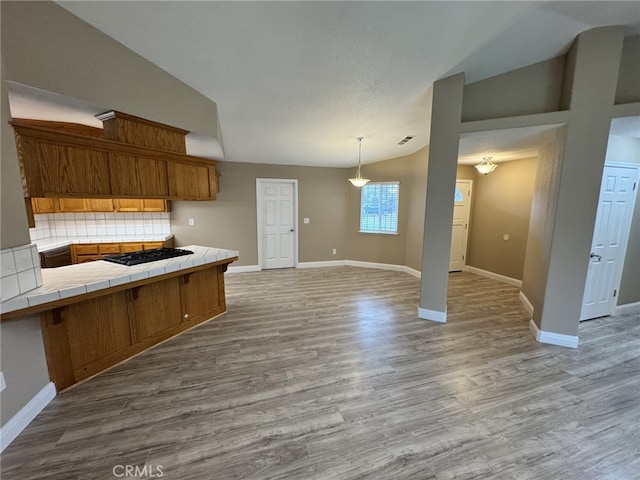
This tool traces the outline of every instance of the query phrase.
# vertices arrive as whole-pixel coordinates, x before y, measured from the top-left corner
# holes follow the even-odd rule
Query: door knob
[[[602,257],[600,255],[593,253],[591,253],[590,256],[590,258],[597,258],[598,261],[601,261]]]
[[[290,232],[294,232],[294,231],[293,227],[291,230],[290,228]]]

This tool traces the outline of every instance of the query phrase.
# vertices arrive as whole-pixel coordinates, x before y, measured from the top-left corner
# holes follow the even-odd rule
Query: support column
[[[564,152],[559,174],[559,187],[550,244],[550,252],[541,308],[536,308],[531,327],[538,341],[576,348],[578,343],[577,333],[587,273],[601,180],[604,164],[624,35],[623,27],[604,27],[587,31],[579,36],[568,55],[566,78],[571,80],[564,91],[570,94],[569,113]]]
[[[464,78],[462,73],[434,82],[433,94],[426,196],[425,216],[422,255],[421,288],[418,314],[419,318],[445,323],[451,236],[452,231],[453,205],[459,144]]]

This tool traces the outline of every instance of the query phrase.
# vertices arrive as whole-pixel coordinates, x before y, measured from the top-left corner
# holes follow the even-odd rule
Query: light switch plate
[[[304,223],[305,224],[309,224],[310,222],[310,218],[306,217],[303,219]]]

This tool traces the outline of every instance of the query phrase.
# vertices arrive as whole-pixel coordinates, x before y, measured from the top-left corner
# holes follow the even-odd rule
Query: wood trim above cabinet
[[[99,138],[104,138],[103,129],[82,124],[54,121],[31,119],[16,119],[14,120],[24,126],[32,126],[38,128],[45,128],[77,135]]]
[[[185,138],[189,131],[170,126],[117,111],[110,111],[95,116],[103,122],[104,138],[121,142],[138,145],[146,147],[180,153],[186,153],[186,142]]]

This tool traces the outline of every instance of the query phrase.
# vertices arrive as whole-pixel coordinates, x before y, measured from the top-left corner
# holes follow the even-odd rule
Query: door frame
[[[298,250],[299,252],[298,237],[298,179],[256,178],[256,199],[257,233],[258,266],[260,271],[264,269],[264,264],[263,235],[263,225],[262,210],[263,204],[262,185],[266,183],[287,183],[293,186],[293,192],[294,200],[293,204],[294,244],[294,268],[298,267],[299,261]]]
[[[614,167],[631,169],[636,171],[636,182],[640,182],[640,164],[631,162],[606,161],[603,167],[602,178],[605,174],[605,167]],[[616,288],[619,294],[620,284],[622,280],[622,275],[628,247],[630,231],[626,239],[620,260],[620,268]],[[636,184],[634,191],[630,221],[632,222],[637,200],[637,195],[640,185]],[[619,295],[615,295],[615,304],[611,304],[611,310],[607,315],[613,315],[618,304],[619,299]],[[583,293],[583,299],[581,305],[581,311],[580,318],[582,317],[582,310],[584,306],[584,296],[587,289],[586,278]],[[592,233],[592,240],[595,233],[595,229],[597,221],[597,217],[594,225],[594,229]],[[599,210],[600,194],[600,190],[598,196],[598,208]],[[631,223],[629,225],[629,229],[631,229]],[[584,320],[580,319],[581,322],[589,319]],[[591,243],[593,244],[593,239]]]
[[[469,191],[467,206],[467,226],[465,230],[464,252],[463,254],[462,267],[459,271],[463,271],[467,264],[468,252],[468,245],[469,235],[471,223],[471,218],[472,212],[471,207],[473,191],[473,179],[456,178],[456,185],[459,183],[468,183]],[[449,273],[453,272],[457,272],[458,270],[449,270]],[[455,197],[454,199],[454,209],[455,207]],[[453,235],[451,240],[453,242]],[[454,196],[455,194],[455,188],[454,190]],[[453,224],[453,218],[452,221]]]

